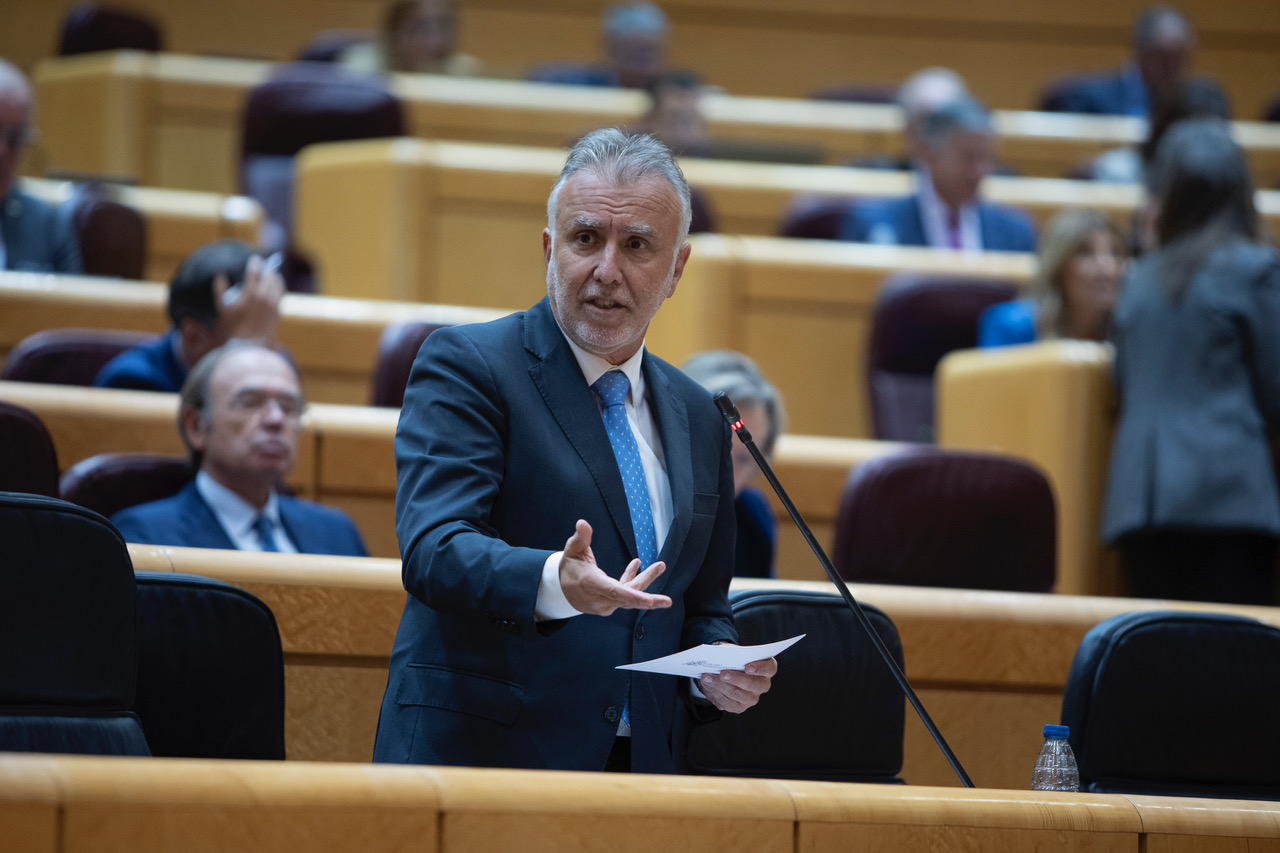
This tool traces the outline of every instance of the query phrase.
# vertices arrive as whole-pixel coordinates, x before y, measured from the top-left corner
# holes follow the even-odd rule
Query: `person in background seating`
[[[786,416],[781,395],[765,378],[753,361],[741,353],[726,350],[698,353],[681,365],[680,369],[714,395],[724,391],[735,403],[746,427],[767,459],[771,459],[779,435],[785,430]],[[763,493],[751,485],[761,472],[746,446],[735,439],[732,452],[736,496],[737,536],[735,551],[735,577],[776,577],[777,529],[773,511]]]
[[[26,193],[14,185],[24,148],[35,137],[32,125],[34,98],[30,83],[19,68],[0,58],[0,269],[39,272],[74,274],[82,271],[79,245],[68,213]]]
[[[341,511],[280,494],[279,487],[295,464],[304,401],[296,367],[282,355],[258,344],[236,341],[209,352],[191,372],[182,388],[178,427],[197,473],[194,480],[172,497],[123,509],[110,519],[127,541],[158,545],[359,556],[368,556],[356,526]]]
[[[104,366],[95,379],[94,386],[175,393],[181,389],[191,366],[198,362],[205,354],[235,338],[268,345],[274,342],[279,320],[279,302],[284,292],[284,281],[276,270],[268,267],[247,243],[224,239],[197,248],[183,262],[169,284],[168,312],[172,325],[167,333],[118,355]]]
[[[904,198],[887,201],[858,200],[850,204],[841,227],[841,238],[851,241],[910,246],[927,246],[973,251],[1035,251],[1036,236],[1030,218],[1021,211],[992,204],[980,198],[981,183],[994,169],[996,138],[988,110],[972,97],[961,97],[932,110],[921,123],[917,156],[917,193]]]
[[[1047,224],[1042,235],[1039,262],[1029,298],[992,305],[979,318],[978,343],[982,348],[1061,338],[1104,341],[1109,337],[1112,315],[1119,293],[1128,258],[1124,238],[1106,214],[1091,209],[1068,209],[1059,213]]]

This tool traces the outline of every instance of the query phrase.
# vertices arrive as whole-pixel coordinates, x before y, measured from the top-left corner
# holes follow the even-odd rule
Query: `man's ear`
[[[544,266],[549,265],[551,256],[551,244],[552,236],[549,228],[544,228],[542,235],[542,240],[544,256]]]
[[[683,272],[691,251],[691,244],[686,242],[682,244],[677,253],[673,267],[671,284],[669,292],[666,294],[666,298],[670,298],[674,294],[676,287],[682,276]]]
[[[182,409],[181,416],[181,424],[187,443],[195,450],[204,452],[206,443],[206,436],[200,425],[201,411],[193,406],[187,406]]]

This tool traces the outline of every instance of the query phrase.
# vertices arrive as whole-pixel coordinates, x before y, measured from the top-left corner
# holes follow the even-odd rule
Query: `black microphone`
[[[775,475],[767,461],[756,446],[735,405],[725,392],[714,394],[714,402],[734,432],[747,448],[811,548],[831,580],[855,615],[944,756],[965,787],[975,786],[938,729],[897,663],[872,625],[859,603],[855,600]]]

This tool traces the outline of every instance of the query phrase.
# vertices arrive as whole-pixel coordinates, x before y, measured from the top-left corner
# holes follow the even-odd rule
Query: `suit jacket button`
[[[636,640],[643,640],[645,633],[645,629],[643,625],[637,625],[635,629],[634,635]]]
[[[615,707],[611,706],[604,711],[604,720],[608,723],[612,724],[617,723],[620,717],[620,711]]]

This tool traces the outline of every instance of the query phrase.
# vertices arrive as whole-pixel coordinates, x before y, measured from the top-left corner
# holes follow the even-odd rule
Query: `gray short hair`
[[[550,193],[547,204],[548,226],[554,238],[556,210],[560,189],[569,178],[581,171],[589,171],[620,186],[626,186],[647,177],[660,177],[670,183],[680,200],[681,216],[679,244],[687,237],[692,216],[689,186],[670,149],[652,135],[628,133],[616,128],[606,128],[592,131],[580,139],[569,152],[565,164]]]
[[[1157,31],[1168,21],[1179,27],[1189,37],[1193,36],[1194,30],[1188,18],[1176,8],[1168,5],[1156,5],[1143,10],[1135,20],[1133,32],[1133,44],[1139,51],[1148,48],[1154,43]]]
[[[768,435],[757,437],[763,453],[771,454],[777,438],[786,428],[786,415],[781,396],[777,389],[767,381],[754,361],[744,354],[730,350],[715,350],[701,352],[690,357],[680,368],[684,373],[711,393],[725,392],[738,407],[759,406],[764,410],[769,422]]]
[[[659,38],[665,37],[667,30],[667,18],[660,8],[652,3],[642,2],[616,5],[606,10],[602,18],[602,31],[607,38],[616,38],[636,35],[653,36]]]
[[[989,111],[980,101],[970,96],[962,96],[931,111],[924,118],[921,124],[921,137],[926,145],[935,148],[942,144],[951,133],[958,131],[989,135],[995,132]]]

